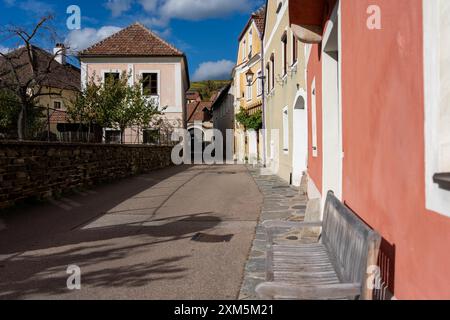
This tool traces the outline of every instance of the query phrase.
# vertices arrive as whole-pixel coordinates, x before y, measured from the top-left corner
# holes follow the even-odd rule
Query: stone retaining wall
[[[73,144],[30,142],[10,142],[0,141],[0,210],[12,206],[18,202],[29,198],[44,199],[59,195],[73,190],[86,188],[98,184],[139,174],[166,167],[171,166],[171,147],[132,145]]]

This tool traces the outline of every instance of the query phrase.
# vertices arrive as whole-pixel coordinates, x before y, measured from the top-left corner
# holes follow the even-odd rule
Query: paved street
[[[236,299],[239,294],[246,262],[255,234],[255,230],[262,206],[263,199],[252,177],[244,166],[175,167],[102,186],[45,204],[16,209],[0,220],[0,267],[0,299],[27,299],[31,298],[62,299]],[[69,275],[65,272],[70,264],[81,267],[81,290],[69,291],[65,285]]]

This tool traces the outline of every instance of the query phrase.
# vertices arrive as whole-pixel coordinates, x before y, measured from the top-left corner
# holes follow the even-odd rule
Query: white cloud
[[[66,39],[65,43],[69,47],[71,51],[79,51],[83,50],[100,41],[121,30],[121,28],[113,26],[105,26],[98,29],[90,28],[86,28],[79,30],[74,30],[70,32]]]
[[[157,9],[158,1],[159,0],[138,0],[139,4],[140,3],[144,10],[148,12],[152,12],[156,10]]]
[[[11,48],[6,47],[2,45],[0,45],[0,52],[4,54],[8,53],[10,50],[11,52]]]
[[[211,18],[215,18],[228,15],[235,12],[249,12],[252,8],[252,4],[250,0],[165,0],[160,9],[160,14],[163,16],[188,20],[198,20]]]
[[[128,11],[131,7],[133,0],[108,0],[106,4],[105,5],[111,12],[113,17],[117,17],[121,15],[124,12]]]
[[[260,3],[260,0],[108,0],[104,5],[111,11],[113,16],[117,17],[130,10],[133,4],[138,3],[147,13],[151,13],[154,15],[148,18],[167,25],[170,20],[174,18],[185,20],[199,20],[226,16],[237,12],[242,13],[249,12],[256,7],[254,6]]]
[[[235,66],[234,62],[227,60],[221,60],[215,62],[211,61],[209,62],[205,62],[199,65],[199,66],[195,72],[193,78],[194,81],[213,80],[225,80],[231,78],[231,72],[234,66]]]

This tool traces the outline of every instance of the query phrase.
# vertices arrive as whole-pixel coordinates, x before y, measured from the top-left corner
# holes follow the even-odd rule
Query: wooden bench
[[[367,284],[369,279],[368,268],[377,264],[377,260],[381,237],[338,200],[333,193],[329,191],[326,202],[323,222],[293,222],[267,221],[262,224],[266,229],[268,238],[267,257],[267,271],[266,282],[257,286],[256,291],[260,299],[288,299],[311,300],[334,299],[353,299],[372,300],[372,291]],[[318,242],[301,244],[274,243],[274,237],[275,231],[308,228],[321,227],[322,231]]]

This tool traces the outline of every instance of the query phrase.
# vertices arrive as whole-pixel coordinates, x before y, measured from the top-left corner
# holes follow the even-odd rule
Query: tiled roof
[[[50,117],[50,123],[54,124],[61,123],[67,123],[68,121],[68,116],[66,112],[57,110],[52,113]]]
[[[258,29],[261,34],[263,34],[264,33],[265,23],[266,10],[266,6],[263,6],[257,11],[253,14],[253,18]]]
[[[95,44],[89,48],[81,52],[79,56],[162,56],[184,56],[183,52],[182,52],[139,23],[135,23],[105,39]]]
[[[200,122],[208,121],[212,118],[203,111],[205,108],[209,110],[211,110],[212,104],[212,102],[194,102],[187,105],[187,114],[188,116],[187,121],[188,123],[192,123],[196,121],[202,121]]]
[[[264,5],[256,11],[252,13],[247,23],[239,37],[239,40],[241,40],[245,34],[252,22],[253,20],[260,34],[263,35],[265,26],[266,10],[266,6]]]
[[[54,55],[38,47],[33,46],[32,51],[36,58],[37,70],[38,77],[42,80],[42,84],[51,88],[64,89],[76,91],[80,91],[81,79],[80,69],[70,64],[61,64],[54,60]],[[21,83],[25,83],[30,80],[32,76],[26,48],[23,47],[11,52],[7,56],[11,58],[11,62],[17,67],[16,69]],[[6,83],[13,80],[9,65],[4,62],[4,58],[0,57],[0,79]]]

